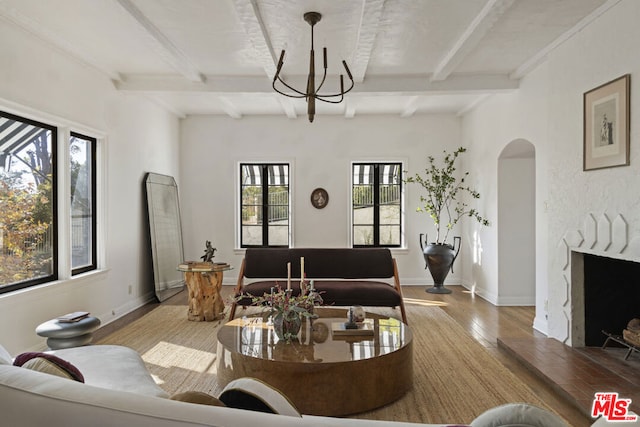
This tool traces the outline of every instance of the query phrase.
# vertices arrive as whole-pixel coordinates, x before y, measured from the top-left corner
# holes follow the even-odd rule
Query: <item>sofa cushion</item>
[[[568,427],[566,423],[556,415],[539,407],[524,403],[510,403],[489,409],[479,416],[471,423],[471,427],[564,427]]]
[[[117,345],[92,345],[58,350],[48,352],[72,363],[83,373],[86,384],[112,390],[125,391],[153,396],[166,398],[170,396],[158,386],[149,372],[141,356],[133,349]]]
[[[401,304],[401,296],[389,283],[367,280],[314,280],[314,286],[316,290],[320,292],[325,306],[326,305],[349,306],[354,305],[385,307],[395,307]],[[246,285],[242,288],[244,293],[258,297],[270,292],[270,288],[283,285],[282,281],[258,281]],[[299,295],[299,281],[292,282],[293,295]],[[244,305],[249,305],[252,303],[251,298],[246,297],[239,300],[237,304]]]
[[[13,363],[15,366],[22,367],[33,370],[74,380],[80,382],[84,382],[83,374],[72,363],[53,355],[45,353],[35,352],[29,352],[20,354],[16,357]]]
[[[300,258],[305,257],[305,276],[309,279],[362,279],[389,278],[394,276],[393,260],[390,250],[385,248],[248,248],[245,253],[245,261],[244,276],[248,278],[262,279],[287,279],[287,263],[291,263],[291,272],[292,278],[300,278]]]

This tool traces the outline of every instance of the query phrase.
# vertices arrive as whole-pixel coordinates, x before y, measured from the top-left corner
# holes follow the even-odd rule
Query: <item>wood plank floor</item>
[[[594,422],[565,395],[559,393],[554,384],[547,379],[543,378],[528,366],[522,363],[510,352],[506,351],[498,346],[498,338],[512,338],[535,342],[535,338],[546,338],[546,336],[534,330],[532,326],[535,313],[535,307],[502,306],[498,307],[471,293],[461,286],[448,286],[452,294],[439,295],[427,293],[424,287],[407,286],[402,288],[405,304],[431,304],[438,305],[461,325],[481,344],[495,357],[531,388],[535,394],[575,427],[589,427]]]
[[[533,330],[534,307],[496,307],[460,286],[449,286],[453,294],[441,295],[426,293],[424,287],[406,286],[403,290],[405,304],[437,305],[444,310],[470,333],[484,347],[532,389],[534,393],[568,421],[574,427],[589,427],[593,422],[584,412],[551,382],[514,356],[513,351],[507,351],[498,345],[498,340],[518,339],[522,342],[533,343],[537,342],[536,338],[545,338],[545,336]],[[99,339],[149,312],[158,304],[153,303],[145,306],[102,328],[94,334],[95,340]],[[165,304],[177,304],[186,302],[186,293],[182,292],[165,302]],[[222,293],[225,297],[230,294],[232,286],[225,286]],[[421,328],[429,325],[420,325]]]

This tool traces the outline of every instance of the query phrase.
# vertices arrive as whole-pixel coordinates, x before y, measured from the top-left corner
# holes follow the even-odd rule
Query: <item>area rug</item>
[[[488,409],[508,402],[525,402],[547,408],[528,387],[478,343],[454,320],[440,308],[408,305],[406,309],[414,340],[414,388],[398,401],[379,409],[353,416],[358,418],[427,423],[468,423]],[[101,340],[98,344],[118,344],[133,348],[141,354],[149,370],[159,384],[170,394],[191,390],[202,391],[217,396],[221,391],[216,382],[216,334],[222,322],[192,322],[187,320],[187,305],[160,305],[148,314]]]

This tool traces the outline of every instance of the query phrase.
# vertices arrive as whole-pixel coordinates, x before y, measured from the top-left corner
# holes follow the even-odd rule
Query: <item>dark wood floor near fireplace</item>
[[[498,338],[498,345],[519,360],[530,369],[547,381],[566,399],[574,404],[586,414],[590,414],[595,392],[618,392],[620,397],[632,399],[631,410],[640,414],[640,353],[633,354],[625,361],[626,349],[610,347],[603,349],[599,347],[586,347],[577,349],[569,347],[556,340],[545,338]]]

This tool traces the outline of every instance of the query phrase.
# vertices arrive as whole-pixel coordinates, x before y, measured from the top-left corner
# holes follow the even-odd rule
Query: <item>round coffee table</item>
[[[400,398],[412,387],[413,376],[412,353],[412,334],[410,328],[399,320],[367,314],[368,318],[374,318],[374,336],[333,336],[332,323],[346,321],[345,309],[321,308],[316,310],[321,318],[304,322],[297,341],[290,343],[279,341],[269,323],[258,316],[238,318],[224,325],[218,332],[217,361],[218,386],[223,387],[232,380],[243,377],[257,378],[280,390],[304,414],[330,416],[342,416],[366,411],[383,406]]]

